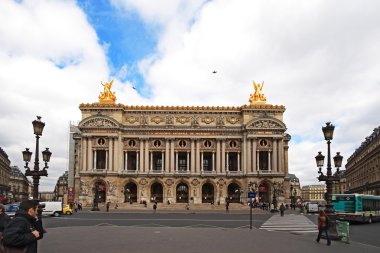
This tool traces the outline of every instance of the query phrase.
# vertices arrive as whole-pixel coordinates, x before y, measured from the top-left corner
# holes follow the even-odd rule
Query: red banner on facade
[[[69,204],[73,203],[75,198],[74,189],[70,187],[69,189],[68,187],[68,202]]]
[[[264,186],[260,186],[259,188],[259,192],[267,192],[267,188]]]

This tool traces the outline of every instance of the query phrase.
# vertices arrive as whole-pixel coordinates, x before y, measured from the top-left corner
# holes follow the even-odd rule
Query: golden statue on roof
[[[100,93],[99,100],[99,102],[104,103],[106,103],[115,102],[116,100],[115,92],[112,92],[111,89],[112,85],[114,80],[111,80],[111,82],[106,82],[104,85],[102,81],[101,83],[104,87],[104,91]]]
[[[250,96],[249,101],[251,104],[266,103],[266,99],[262,91],[264,85],[264,81],[260,82],[262,83],[255,83],[257,82],[253,81],[253,84],[255,91],[253,94],[251,92]]]

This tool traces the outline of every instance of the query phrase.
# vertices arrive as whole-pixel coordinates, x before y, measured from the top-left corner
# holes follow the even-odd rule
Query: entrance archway
[[[269,185],[265,182],[263,182],[259,184],[259,189],[258,187],[259,195],[259,202],[266,203],[270,203],[269,192]]]
[[[189,191],[188,187],[185,183],[181,183],[177,185],[176,190],[176,203],[188,203],[189,199]]]
[[[98,193],[98,203],[105,203],[106,201],[106,185],[104,181],[98,180],[94,185],[94,189],[98,188],[97,189]]]
[[[227,191],[228,195],[227,197],[229,202],[232,203],[240,203],[240,196],[241,192],[240,187],[239,185],[235,183],[232,183],[228,185],[228,187]]]
[[[125,185],[124,190],[124,202],[127,202],[132,203],[137,202],[137,185],[135,183],[131,182],[129,182],[129,183]]]
[[[155,182],[157,183],[153,183],[151,187],[151,202],[155,202],[154,201],[161,203],[163,202],[163,188],[161,184],[162,183]]]
[[[210,183],[205,183],[202,187],[202,203],[214,203],[214,186]]]

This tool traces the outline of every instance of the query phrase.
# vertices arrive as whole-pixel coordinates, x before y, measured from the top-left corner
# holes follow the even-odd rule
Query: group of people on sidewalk
[[[0,253],[15,252],[37,253],[37,241],[43,238],[43,234],[46,232],[42,224],[41,215],[38,211],[39,202],[34,200],[25,200],[20,204],[19,209],[12,220],[5,212],[4,206],[0,203]]]

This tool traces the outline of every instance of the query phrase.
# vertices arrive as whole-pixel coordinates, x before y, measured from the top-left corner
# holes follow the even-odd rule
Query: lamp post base
[[[93,211],[99,211],[101,210],[97,207],[94,207],[90,210]]]

